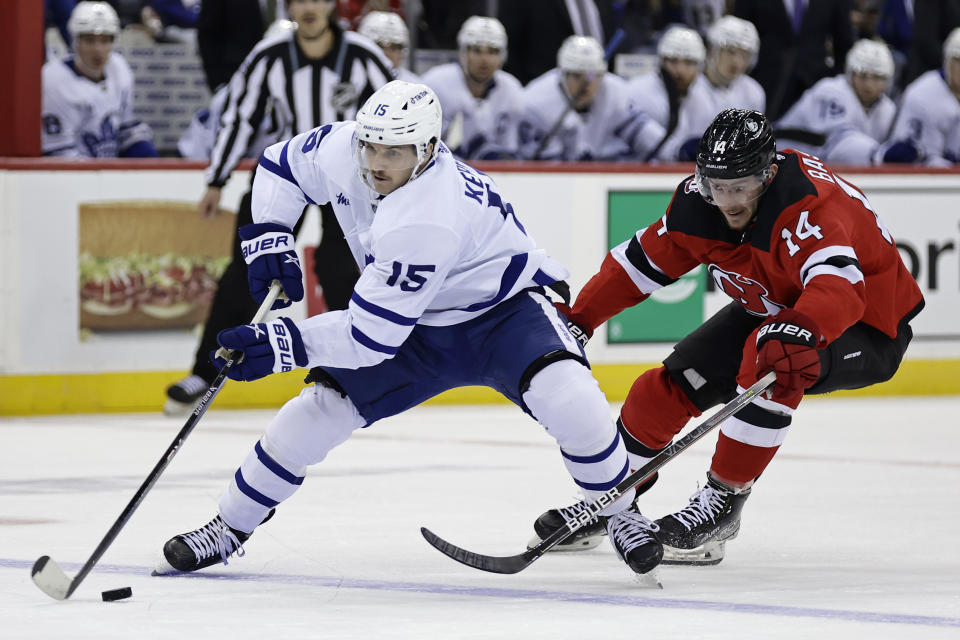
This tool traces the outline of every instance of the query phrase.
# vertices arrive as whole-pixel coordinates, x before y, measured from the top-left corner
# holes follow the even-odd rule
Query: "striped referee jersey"
[[[393,78],[392,67],[378,45],[354,32],[344,31],[338,26],[331,25],[335,40],[329,53],[322,59],[308,59],[295,41],[295,32],[288,32],[264,39],[257,44],[230,80],[228,101],[221,117],[220,127],[206,173],[207,185],[214,187],[222,187],[253,141],[264,118],[270,118],[277,142],[326,123],[354,118],[357,111],[370,95]]]

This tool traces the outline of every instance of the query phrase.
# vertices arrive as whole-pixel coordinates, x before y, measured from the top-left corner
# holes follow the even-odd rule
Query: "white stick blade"
[[[71,580],[57,564],[48,556],[42,556],[35,563],[31,571],[31,576],[35,584],[44,592],[52,598],[59,600],[64,600],[67,598]]]

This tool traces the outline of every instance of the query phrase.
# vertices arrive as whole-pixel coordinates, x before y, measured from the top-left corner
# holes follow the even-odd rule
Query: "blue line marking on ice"
[[[660,609],[709,611],[713,612],[766,615],[795,618],[819,619],[868,623],[960,628],[960,618],[873,612],[712,601],[528,589],[500,588],[403,581],[370,580],[306,575],[276,574],[208,573],[173,574],[158,577],[169,578],[224,580],[240,582],[288,584],[324,588],[355,589],[375,591],[415,593],[540,601],[544,600]],[[153,569],[143,566],[100,564],[95,570],[102,573],[148,576]],[[0,568],[27,570],[33,566],[33,561],[0,558]],[[76,572],[82,567],[82,563],[61,563],[64,571]]]

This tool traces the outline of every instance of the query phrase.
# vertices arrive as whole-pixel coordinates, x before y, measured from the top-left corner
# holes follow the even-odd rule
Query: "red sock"
[[[721,432],[719,438],[709,472],[723,481],[734,483],[741,486],[757,478],[764,470],[776,453],[779,447],[759,447],[739,442],[728,437]]]
[[[655,450],[664,448],[692,417],[698,417],[701,413],[667,372],[666,367],[661,367],[644,372],[632,385],[621,411],[621,421],[628,432],[642,445]]]

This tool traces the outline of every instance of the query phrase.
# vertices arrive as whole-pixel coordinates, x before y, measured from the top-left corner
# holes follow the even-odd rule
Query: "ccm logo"
[[[813,342],[814,338],[811,332],[797,325],[789,323],[783,322],[779,323],[771,323],[762,327],[757,336],[758,340],[766,335],[775,334],[781,334],[793,336],[803,339],[809,342]]]
[[[288,233],[274,237],[269,237],[252,241],[243,245],[242,250],[242,254],[244,258],[257,253],[269,251],[271,249],[277,250],[283,247],[289,248],[289,241],[291,237]]]

